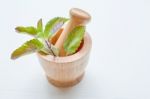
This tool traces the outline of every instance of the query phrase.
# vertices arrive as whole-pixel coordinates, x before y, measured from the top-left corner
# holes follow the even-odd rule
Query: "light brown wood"
[[[55,45],[56,42],[60,36],[61,32],[62,34],[63,29],[61,29],[57,31],[49,40],[50,43],[54,45]]]
[[[80,76],[73,80],[67,81],[61,81],[57,80],[59,81],[52,79],[50,79],[52,78],[47,76],[47,78],[49,82],[50,83],[54,85],[54,86],[61,87],[69,87],[75,85],[81,81],[84,75],[84,73],[80,75]]]
[[[64,29],[59,38],[56,42],[55,47],[59,49],[60,50],[59,55],[60,56],[66,56],[65,50],[64,50],[63,46],[64,42],[68,36],[68,35],[72,30],[73,28],[79,25],[84,25],[90,21],[91,17],[88,13],[82,10],[77,8],[74,8],[70,10],[70,15],[71,19],[70,20]]]
[[[58,87],[67,87],[72,86],[80,82],[83,76],[85,69],[85,68],[87,65],[91,48],[92,44],[91,38],[88,33],[85,33],[84,40],[83,39],[83,44],[80,50],[74,54],[69,56],[63,57],[55,57],[51,55],[44,55],[40,53],[37,53],[39,60],[46,74],[48,81],[54,85]]]

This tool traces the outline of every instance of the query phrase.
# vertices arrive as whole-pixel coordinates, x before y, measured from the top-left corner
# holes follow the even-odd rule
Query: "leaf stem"
[[[46,39],[45,42],[51,52],[52,52],[53,56],[56,56],[52,49],[51,50],[51,45]]]

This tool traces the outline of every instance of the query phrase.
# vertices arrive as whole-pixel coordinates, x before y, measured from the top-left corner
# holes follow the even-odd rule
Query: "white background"
[[[0,0],[0,68],[0,99],[150,99],[150,0]],[[46,79],[44,72],[41,67],[39,63],[35,54],[25,56],[15,61],[10,60],[10,55],[13,50],[19,46],[24,42],[30,38],[30,36],[17,34],[14,30],[15,26],[22,25],[26,26],[31,25],[36,25],[37,19],[43,18],[44,24],[50,19],[56,16],[60,16],[69,17],[68,12],[71,7],[78,7],[83,9],[89,12],[92,16],[92,20],[87,27],[87,31],[91,34],[93,42],[93,46],[88,66],[86,70],[86,74],[84,78],[81,83],[74,87],[69,89],[58,89],[49,84]]]

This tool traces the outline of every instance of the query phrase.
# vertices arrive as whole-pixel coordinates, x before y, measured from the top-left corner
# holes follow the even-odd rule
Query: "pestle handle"
[[[91,17],[88,13],[80,9],[76,8],[72,8],[70,11],[70,20],[64,29],[60,36],[55,44],[55,47],[59,49],[60,51],[59,55],[61,56],[65,56],[66,54],[64,50],[63,45],[69,34],[73,29],[74,28],[77,26],[81,25],[85,25],[86,24],[90,21]]]

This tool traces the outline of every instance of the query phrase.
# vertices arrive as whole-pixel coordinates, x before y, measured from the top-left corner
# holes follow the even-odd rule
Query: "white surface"
[[[83,0],[18,0],[0,0],[0,30],[1,34],[0,39],[0,83],[0,99],[150,99],[150,0]],[[16,48],[24,42],[30,38],[26,35],[21,35],[17,34],[14,30],[15,26],[20,25],[35,25],[39,18],[43,18],[45,24],[49,19],[58,16],[68,16],[68,10],[73,7],[78,7],[87,10],[92,16],[92,22],[88,25],[87,30],[91,34],[93,41],[93,47],[91,55],[86,74],[82,82],[73,88],[64,90],[60,90],[48,84],[43,71],[37,59],[35,54],[23,57],[15,61],[10,60],[10,53]]]

